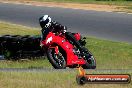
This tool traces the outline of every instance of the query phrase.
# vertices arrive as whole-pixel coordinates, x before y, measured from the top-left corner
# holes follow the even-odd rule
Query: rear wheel
[[[47,51],[47,56],[49,61],[55,69],[65,69],[66,67],[66,61],[64,51],[63,49],[59,47],[58,50],[59,48],[59,53],[57,54],[55,53],[55,49],[53,48],[49,48]]]
[[[83,55],[85,56],[86,64],[82,66],[84,69],[95,69],[96,67],[96,63],[95,59],[91,53]]]
[[[83,64],[83,68],[86,69],[96,69],[96,65],[94,64],[94,60],[89,60],[89,62],[88,60],[84,66]]]

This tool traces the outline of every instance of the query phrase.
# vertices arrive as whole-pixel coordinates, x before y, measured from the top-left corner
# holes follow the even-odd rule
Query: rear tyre
[[[47,51],[47,56],[49,61],[55,69],[65,69],[66,67],[66,61],[64,52],[61,47],[60,49],[59,47],[59,53],[57,54],[55,54],[55,49],[53,48],[49,48]]]
[[[86,62],[86,64],[82,66],[84,69],[96,69],[96,61],[94,57],[91,53],[92,52],[88,51],[89,52],[84,54]]]
[[[96,63],[94,59],[92,58],[93,59],[86,60],[86,64],[82,66],[84,69],[96,69]]]

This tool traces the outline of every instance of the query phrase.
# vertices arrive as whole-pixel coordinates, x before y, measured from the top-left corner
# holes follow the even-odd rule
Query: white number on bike
[[[51,42],[52,41],[52,37],[49,37],[46,42],[46,44]]]

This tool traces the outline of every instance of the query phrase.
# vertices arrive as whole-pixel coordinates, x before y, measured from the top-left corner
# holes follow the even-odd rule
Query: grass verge
[[[104,5],[108,5],[113,6],[111,5],[118,6],[122,6],[120,7],[116,8],[120,10],[118,11],[132,12],[132,1],[118,0],[107,0],[109,1],[105,0],[32,0],[35,1],[48,2],[56,2],[60,3],[58,2],[67,3],[75,3],[88,4],[97,4]]]
[[[45,2],[53,2],[57,3],[55,2],[60,3],[73,3],[88,4],[95,4],[104,5],[117,6],[117,8],[115,8],[120,10],[118,11],[132,12],[132,1],[130,0],[9,0],[12,1],[28,1],[26,2],[30,1]]]
[[[50,72],[45,71],[47,72],[0,72],[0,78],[1,88],[54,88],[52,87],[57,88],[131,88],[132,84],[132,83],[128,84],[86,84],[82,86],[78,85],[76,82],[76,77],[77,71],[49,71]],[[90,74],[93,72],[86,72]],[[132,73],[128,73],[131,74],[132,76]],[[94,74],[96,74],[95,72]],[[106,72],[105,74],[107,74]],[[109,74],[111,74],[110,72]],[[119,74],[118,72],[117,74]]]
[[[106,40],[102,40],[94,38],[89,38],[89,36],[86,40],[87,42],[86,46],[93,54],[96,58],[97,65],[97,69],[131,69],[132,67],[132,44],[123,43],[119,42],[114,42]],[[31,61],[0,61],[0,68],[33,68],[31,67],[35,68],[51,67],[51,66],[47,59],[42,58],[37,60]],[[40,34],[40,30],[39,30],[32,28],[22,26],[8,23],[0,22],[0,35],[7,34],[17,34],[26,35],[24,34],[35,35]]]
[[[18,35],[16,34],[21,35],[39,35],[40,33],[39,29],[27,27],[25,26],[13,24],[5,22],[1,22],[0,20],[0,35],[4,35],[8,34],[13,35]]]

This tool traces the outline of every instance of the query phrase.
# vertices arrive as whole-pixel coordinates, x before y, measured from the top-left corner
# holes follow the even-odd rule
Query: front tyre
[[[55,69],[65,69],[66,67],[66,61],[64,53],[62,49],[60,47],[59,49],[59,53],[57,54],[55,53],[55,49],[53,48],[49,48],[47,51],[47,56],[49,61]]]

